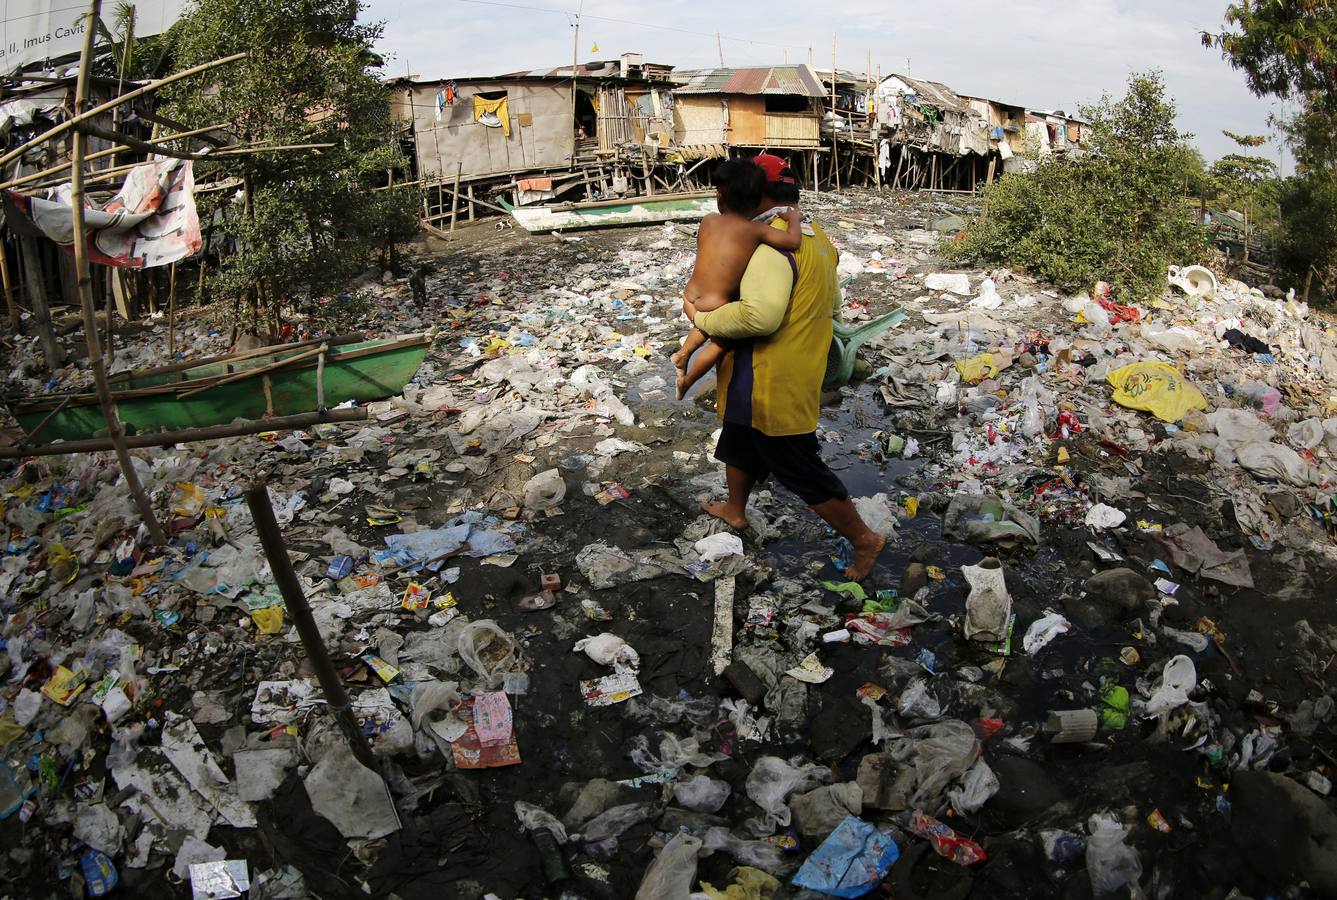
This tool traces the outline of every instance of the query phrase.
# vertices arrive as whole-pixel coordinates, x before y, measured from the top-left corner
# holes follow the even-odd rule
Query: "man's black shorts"
[[[748,472],[760,483],[772,475],[782,484],[809,505],[814,506],[833,499],[847,499],[849,495],[841,481],[821,459],[816,433],[776,437],[766,435],[755,429],[740,424],[725,422],[714,454],[717,460]]]

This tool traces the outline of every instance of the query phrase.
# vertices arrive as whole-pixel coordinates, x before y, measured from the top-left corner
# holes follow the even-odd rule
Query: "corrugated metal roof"
[[[721,68],[675,73],[675,78],[684,81],[674,92],[683,94],[793,95],[811,97],[823,97],[826,93],[813,71],[806,65],[735,68]]]
[[[963,112],[967,111],[968,107],[955,92],[945,85],[940,83],[915,79],[905,75],[894,74],[883,80],[896,79],[914,90],[916,96],[921,103],[926,103],[944,110]]]

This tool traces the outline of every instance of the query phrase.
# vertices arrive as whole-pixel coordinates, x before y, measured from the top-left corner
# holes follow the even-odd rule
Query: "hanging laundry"
[[[491,101],[475,94],[473,99],[474,105],[474,120],[487,127],[500,127],[505,135],[509,138],[511,130],[507,96]]]

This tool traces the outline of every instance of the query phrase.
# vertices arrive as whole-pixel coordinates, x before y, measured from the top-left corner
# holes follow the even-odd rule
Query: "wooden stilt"
[[[116,404],[110,393],[105,366],[97,336],[97,326],[93,304],[84,212],[84,160],[86,137],[82,131],[74,130],[72,138],[71,197],[74,253],[81,305],[95,383],[102,411],[121,471],[144,524],[154,544],[165,547],[168,541],[154,514],[153,507],[141,484],[126,446]],[[93,25],[99,17],[102,0],[91,0],[76,86],[74,117],[81,115],[86,101],[95,31]]]
[[[449,230],[453,232],[457,225],[459,201],[460,197],[460,186],[462,170],[462,161],[457,163],[457,169],[454,181],[454,189],[452,192],[452,197]]]
[[[53,373],[63,364],[64,358],[55,336],[50,315],[45,278],[35,237],[19,236],[18,240],[23,261],[29,302],[32,310],[34,323],[43,351],[46,368]]]
[[[20,323],[19,311],[14,297],[7,257],[6,246],[6,241],[0,237],[0,277],[2,281],[7,311],[12,329],[17,333]]]
[[[169,272],[168,315],[168,341],[169,357],[175,359],[175,324],[176,302],[176,286],[177,264],[172,262]]]

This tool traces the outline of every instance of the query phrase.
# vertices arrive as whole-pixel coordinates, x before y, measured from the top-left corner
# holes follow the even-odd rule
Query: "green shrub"
[[[983,212],[969,225],[961,240],[947,248],[948,258],[980,260],[1024,270],[1065,290],[1087,290],[1098,280],[1110,281],[1119,302],[1137,302],[1157,294],[1164,288],[1167,265],[1198,262],[1204,250],[1204,236],[1192,206],[1185,202],[1186,186],[1202,177],[1202,160],[1188,145],[1189,136],[1174,130],[1175,105],[1167,98],[1158,72],[1132,76],[1126,97],[1116,102],[1108,98],[1083,111],[1092,122],[1088,152],[1078,158],[1052,156],[1038,162],[1034,173],[1008,173],[986,190]]]

